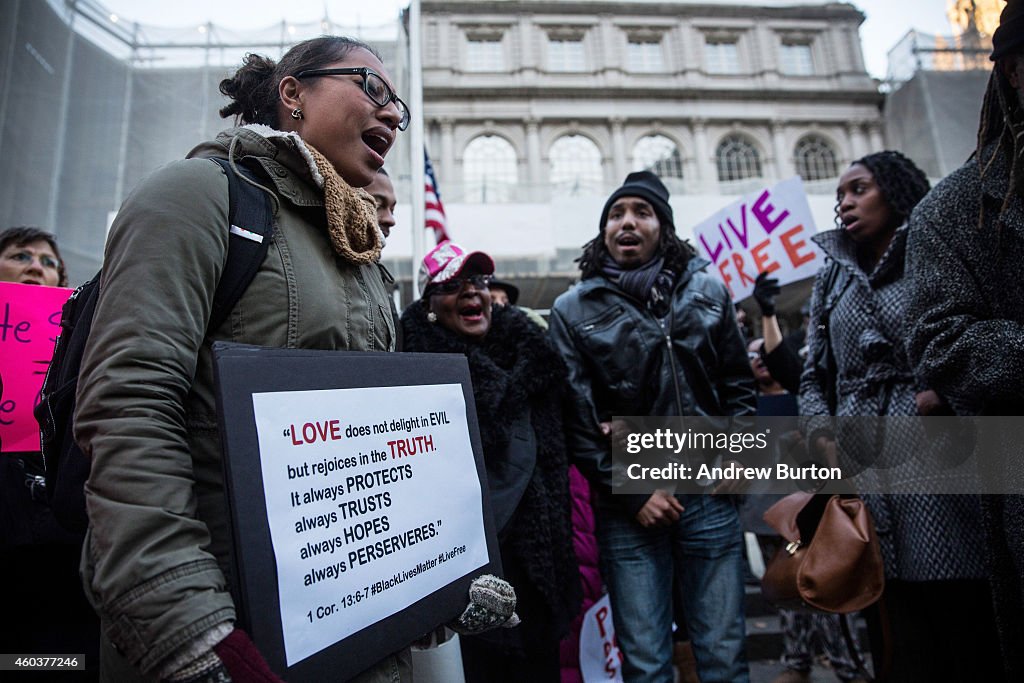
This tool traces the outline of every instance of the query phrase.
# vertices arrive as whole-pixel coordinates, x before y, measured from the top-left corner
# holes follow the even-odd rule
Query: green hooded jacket
[[[222,471],[222,454],[215,403],[211,348],[215,339],[286,349],[393,351],[395,332],[383,271],[377,264],[351,265],[335,255],[327,231],[323,193],[310,166],[309,155],[297,136],[252,126],[230,130],[191,151],[188,159],[168,164],[141,181],[121,207],[107,239],[99,299],[80,375],[75,426],[76,439],[93,464],[85,492],[90,523],[81,564],[86,591],[100,615],[105,642],[147,679],[152,677],[167,658],[211,628],[236,618],[228,584],[231,536]],[[228,246],[228,184],[223,169],[208,158],[230,156],[231,160],[262,172],[275,209],[275,230],[268,254],[257,275],[223,325],[208,337],[206,331],[214,292],[225,264]],[[103,676],[111,679],[105,659]]]

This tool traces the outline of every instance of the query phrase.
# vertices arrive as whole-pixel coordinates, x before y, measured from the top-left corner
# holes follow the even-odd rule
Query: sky
[[[323,17],[325,7],[332,20],[346,26],[383,24],[396,18],[400,8],[408,5],[408,0],[293,0],[286,4],[276,0],[165,0],[99,0],[101,4],[125,20],[170,27],[211,22],[240,30],[267,27],[284,19],[298,23],[317,21]],[[928,33],[951,34],[952,30],[946,16],[946,0],[849,0],[866,14],[866,18],[860,29],[866,65],[869,73],[878,78],[884,78],[887,66],[886,54],[909,30],[916,29]],[[791,5],[803,3],[799,0],[717,0],[737,4]]]

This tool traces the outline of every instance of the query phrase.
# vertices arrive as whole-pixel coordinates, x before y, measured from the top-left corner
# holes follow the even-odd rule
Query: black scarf
[[[661,318],[668,314],[670,306],[670,298],[677,276],[674,271],[664,266],[664,258],[658,255],[636,269],[623,269],[607,254],[603,259],[601,268],[603,275],[626,293],[646,305],[656,317]]]

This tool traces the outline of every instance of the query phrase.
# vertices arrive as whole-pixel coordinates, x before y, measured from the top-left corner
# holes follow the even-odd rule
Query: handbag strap
[[[850,626],[852,615],[848,614],[841,614],[839,620],[843,639],[851,659],[859,674],[867,681],[874,683],[890,683],[893,656],[891,631],[884,595],[873,606],[876,610],[880,630],[882,654],[882,663],[875,662],[876,668],[875,676],[870,675],[855,643]]]
[[[893,644],[889,618],[884,594],[877,603],[877,608],[879,617],[882,643],[882,657],[881,670],[878,674],[875,679],[877,683],[889,683],[892,668],[893,652]]]
[[[839,620],[843,639],[852,662],[860,675],[867,681],[878,683],[884,679],[872,677],[867,670],[862,656],[854,640],[850,625],[853,617],[849,614],[839,614]]]

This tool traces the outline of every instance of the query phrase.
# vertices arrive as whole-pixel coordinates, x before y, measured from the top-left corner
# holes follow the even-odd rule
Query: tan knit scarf
[[[324,181],[324,199],[329,233],[334,250],[343,260],[356,265],[372,264],[379,260],[383,245],[381,232],[378,226],[375,202],[371,195],[363,190],[352,187],[343,180],[328,160],[317,150],[305,143]]]

